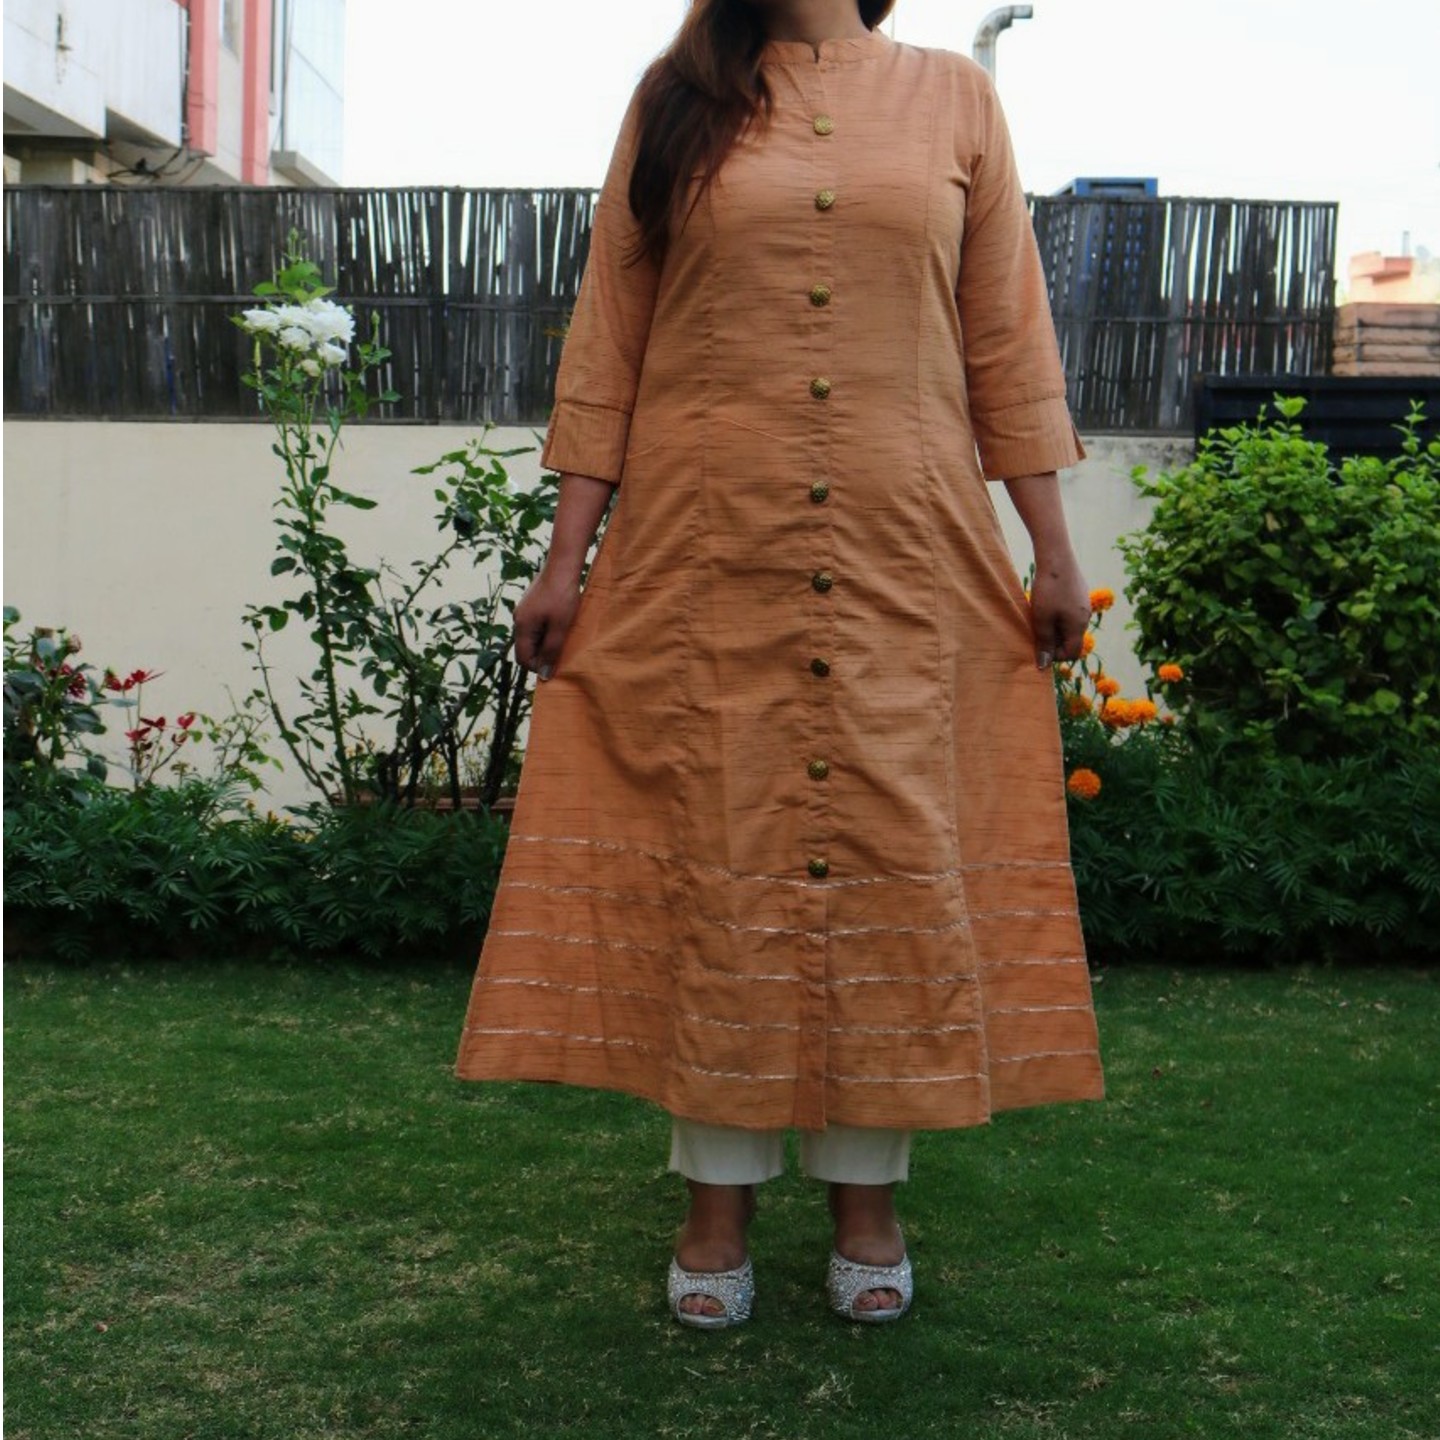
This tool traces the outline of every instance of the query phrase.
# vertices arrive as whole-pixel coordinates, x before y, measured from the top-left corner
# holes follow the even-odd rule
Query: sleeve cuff
[[[995,481],[1060,470],[1078,463],[1086,454],[1063,396],[1013,405],[991,413],[971,416],[982,470],[986,480]]]
[[[631,419],[630,412],[569,400],[558,401],[552,412],[542,453],[542,465],[554,472],[580,474],[618,484],[623,471]]]

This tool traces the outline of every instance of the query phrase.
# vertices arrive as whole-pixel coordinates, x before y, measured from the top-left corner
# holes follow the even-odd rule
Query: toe
[[[678,1306],[684,1314],[716,1317],[724,1314],[724,1307],[716,1298],[699,1293],[691,1293],[682,1297]]]
[[[858,1312],[873,1312],[899,1308],[902,1301],[898,1291],[890,1288],[879,1288],[862,1291],[856,1298],[853,1308]]]

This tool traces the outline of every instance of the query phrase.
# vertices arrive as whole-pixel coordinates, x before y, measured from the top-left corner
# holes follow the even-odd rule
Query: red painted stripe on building
[[[190,151],[209,155],[216,154],[218,139],[218,87],[220,44],[220,0],[177,0],[189,12],[187,58],[186,110],[185,118],[187,143]]]
[[[246,184],[267,185],[270,179],[269,108],[271,86],[272,0],[249,0],[245,7],[243,39],[243,103],[242,120],[241,181]]]

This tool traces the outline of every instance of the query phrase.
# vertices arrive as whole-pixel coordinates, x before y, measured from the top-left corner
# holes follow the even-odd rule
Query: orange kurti
[[[1051,676],[1036,669],[1025,598],[986,481],[1066,467],[1083,455],[1068,414],[1044,283],[1001,112],[985,73],[960,56],[899,45],[877,35],[822,44],[771,43],[764,56],[774,113],[741,140],[673,242],[663,266],[624,263],[635,234],[626,196],[635,133],[632,106],[601,196],[587,269],[562,362],[544,460],[553,468],[616,482],[617,502],[554,678],[539,687],[506,861],[469,1006],[456,1071],[461,1078],[533,1078],[630,1091],[690,1119],[747,1127],[962,1127],[1013,1107],[1102,1097],[1103,1079],[1068,845],[1061,755]]]

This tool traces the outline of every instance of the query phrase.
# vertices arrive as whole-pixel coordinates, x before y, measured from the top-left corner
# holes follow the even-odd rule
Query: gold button
[[[809,762],[807,772],[811,779],[817,781],[824,780],[829,775],[829,767],[827,762],[822,759],[817,759]]]
[[[809,291],[809,299],[813,306],[823,307],[828,305],[832,297],[832,290],[824,284],[817,284]]]
[[[830,664],[825,660],[821,658],[814,658],[810,663],[810,669],[812,674],[817,677],[822,678],[829,676],[831,669]]]
[[[829,571],[819,571],[812,578],[812,586],[815,591],[821,593],[827,592],[833,587],[834,579]]]
[[[809,860],[807,867],[809,874],[815,878],[825,878],[829,872],[829,865],[825,859],[817,857]]]
[[[828,189],[823,189],[816,194],[814,203],[816,208],[821,211],[826,211],[834,205],[837,197],[835,191]]]
[[[809,491],[810,497],[813,503],[822,504],[829,498],[830,490],[829,484],[820,480],[811,484]]]
[[[810,382],[809,389],[813,397],[821,400],[825,399],[830,395],[832,387],[830,381],[823,377],[816,377]]]
[[[834,123],[830,116],[821,114],[815,117],[813,121],[814,132],[821,136],[827,136],[834,132]]]

